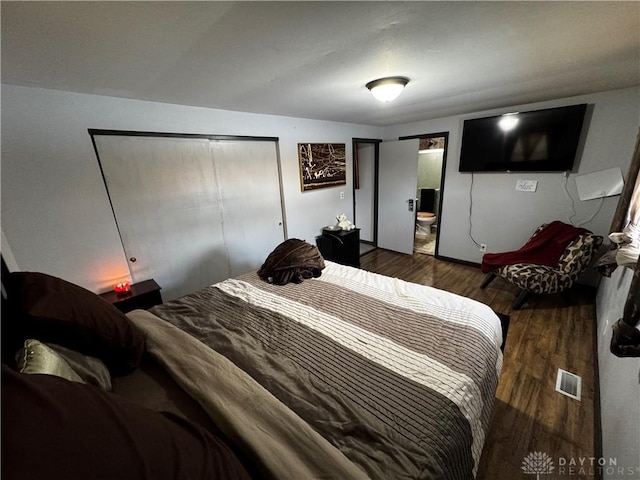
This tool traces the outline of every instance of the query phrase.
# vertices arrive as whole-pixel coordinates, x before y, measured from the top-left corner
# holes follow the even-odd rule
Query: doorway
[[[444,172],[443,168],[446,137],[442,136],[420,138],[420,143],[418,161],[417,188],[416,196],[417,200],[416,228],[415,233],[414,252],[423,254],[434,255],[437,247],[437,233],[439,225],[440,211],[440,202],[442,179]]]
[[[377,248],[378,228],[378,185],[379,145],[382,140],[355,138],[352,140],[353,148],[353,201],[354,223],[360,230],[360,256]]]
[[[442,202],[448,138],[448,132],[434,133],[400,138],[400,140],[415,138],[419,139],[418,161],[416,189],[416,215],[414,239],[414,253],[426,254],[437,257],[440,228],[441,209]]]
[[[418,184],[418,159],[420,150],[433,150],[435,141],[441,145],[438,176],[435,180],[433,212],[436,217],[434,231],[433,254],[438,259],[438,244],[441,224],[438,220],[441,215],[442,210],[448,141],[449,132],[432,133],[401,137],[396,141],[386,141],[367,139],[353,139],[354,207],[354,222],[359,228],[366,225],[366,218],[371,218],[372,230],[365,229],[361,248],[382,248],[407,254],[415,254],[415,236],[417,225],[417,212],[420,208],[420,188]],[[366,166],[370,154],[366,153],[368,147],[373,146],[373,192],[367,193],[366,185],[372,181]],[[373,240],[368,240],[367,235],[370,231]]]

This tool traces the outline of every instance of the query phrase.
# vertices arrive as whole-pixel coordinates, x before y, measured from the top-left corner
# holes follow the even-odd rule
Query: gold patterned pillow
[[[75,351],[53,344],[46,344],[34,339],[27,339],[22,347],[16,355],[16,362],[20,373],[37,374],[46,374],[58,376],[74,382],[91,384],[107,391],[111,390],[111,377],[105,364],[95,357],[87,356]]]
[[[22,373],[31,374],[46,374],[61,377],[74,382],[85,383],[82,379],[61,356],[48,346],[34,339],[27,339],[24,344],[24,347],[17,352],[16,357],[17,369]]]

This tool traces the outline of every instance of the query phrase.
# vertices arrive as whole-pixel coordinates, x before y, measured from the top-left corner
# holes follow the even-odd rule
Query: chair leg
[[[514,302],[512,306],[513,311],[514,310],[520,310],[521,308],[524,304],[529,296],[530,292],[526,290],[522,290]]]
[[[482,289],[486,288],[496,277],[496,274],[492,272],[491,272],[487,274],[480,287]]]

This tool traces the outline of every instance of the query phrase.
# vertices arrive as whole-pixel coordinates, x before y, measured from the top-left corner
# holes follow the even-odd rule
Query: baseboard
[[[436,259],[453,263],[480,268],[481,264],[480,263],[472,262],[468,261],[440,255],[436,253],[434,256]]]

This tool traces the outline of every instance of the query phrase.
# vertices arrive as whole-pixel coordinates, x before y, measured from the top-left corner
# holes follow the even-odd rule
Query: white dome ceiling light
[[[393,100],[399,96],[409,81],[409,79],[405,77],[398,77],[387,77],[374,80],[366,84],[366,86],[371,92],[376,99],[382,102],[387,103]]]

